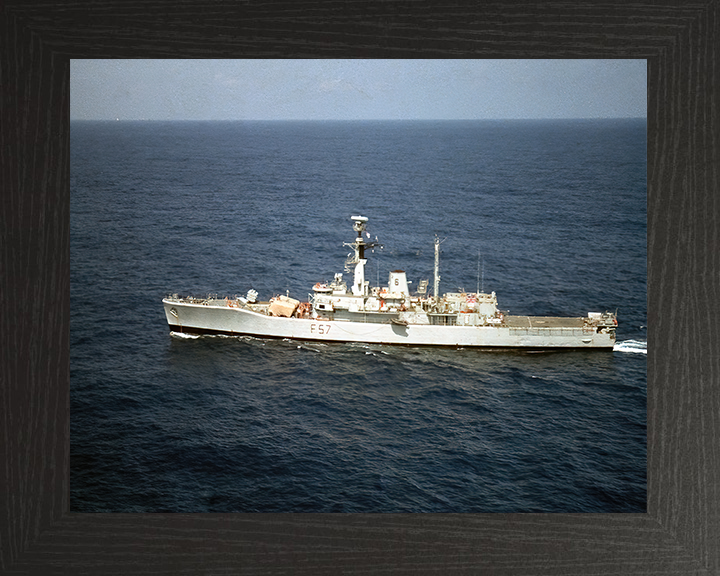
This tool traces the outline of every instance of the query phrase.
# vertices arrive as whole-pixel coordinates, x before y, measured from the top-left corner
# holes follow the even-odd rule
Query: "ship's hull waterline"
[[[427,324],[411,324],[404,326],[390,322],[384,323],[269,316],[242,307],[229,307],[223,299],[203,304],[189,303],[170,298],[162,300],[170,331],[191,334],[219,334],[235,336],[247,335],[262,338],[275,338],[330,342],[350,342],[391,345],[538,349],[556,348],[571,349],[612,349],[615,342],[615,333],[598,333],[595,329],[582,326],[581,318],[547,318],[541,321],[550,326],[535,326],[532,317],[507,317],[504,325],[466,326],[439,326]]]

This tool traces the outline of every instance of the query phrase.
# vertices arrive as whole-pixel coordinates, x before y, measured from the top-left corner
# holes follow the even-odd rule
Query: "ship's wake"
[[[613,346],[613,351],[635,353],[647,354],[647,342],[638,340],[628,340],[624,341],[618,342]]]
[[[182,339],[196,339],[200,337],[199,335],[185,333],[172,331],[170,333],[171,338],[172,337]]]

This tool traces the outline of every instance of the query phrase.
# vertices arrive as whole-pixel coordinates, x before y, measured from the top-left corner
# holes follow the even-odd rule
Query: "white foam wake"
[[[647,341],[631,340],[627,340],[625,341],[618,342],[613,346],[613,351],[624,352],[647,354]]]
[[[195,339],[201,337],[198,335],[171,331],[170,333],[171,337],[180,338],[191,339]]]

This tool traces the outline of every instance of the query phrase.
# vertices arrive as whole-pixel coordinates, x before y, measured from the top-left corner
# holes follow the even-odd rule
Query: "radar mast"
[[[353,222],[353,230],[357,232],[357,237],[353,243],[343,243],[343,245],[353,248],[354,252],[350,254],[345,264],[345,268],[346,272],[350,272],[350,266],[355,265],[354,274],[354,280],[352,288],[353,295],[358,296],[367,296],[367,289],[365,281],[364,268],[367,261],[365,257],[365,248],[378,246],[378,242],[366,242],[362,235],[365,233],[369,239],[369,233],[366,232],[366,226],[369,218],[359,215],[350,217]]]

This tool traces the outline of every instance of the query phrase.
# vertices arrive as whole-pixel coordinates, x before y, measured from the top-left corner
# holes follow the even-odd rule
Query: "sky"
[[[318,60],[71,60],[71,120],[324,120],[612,118],[646,117],[647,95],[646,60],[365,60]]]

